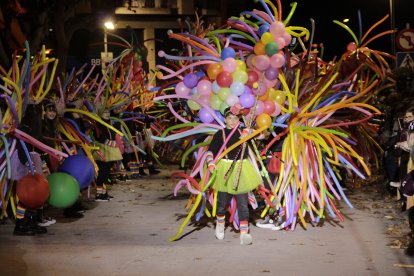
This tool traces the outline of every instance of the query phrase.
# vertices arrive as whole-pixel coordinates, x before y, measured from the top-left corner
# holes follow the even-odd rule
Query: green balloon
[[[275,42],[270,42],[268,43],[267,43],[265,47],[265,51],[268,56],[271,56],[277,53],[279,49],[278,48],[278,44]]]
[[[75,203],[79,196],[80,191],[80,187],[78,183],[74,177],[66,173],[60,172],[56,172],[49,175],[47,179],[50,187],[50,193],[48,201],[49,204],[57,208],[66,208],[71,206]]]
[[[214,94],[215,95],[212,95],[210,99],[210,103],[211,107],[215,110],[219,110],[220,108],[220,104],[221,106],[222,101],[218,96]]]
[[[225,103],[227,102],[222,102],[220,105],[220,110],[221,114],[225,115],[224,114],[224,112],[227,107],[230,107]]]

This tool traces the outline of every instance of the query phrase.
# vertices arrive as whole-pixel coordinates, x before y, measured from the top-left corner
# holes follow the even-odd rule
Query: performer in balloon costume
[[[339,169],[344,168],[348,173],[364,179],[372,173],[369,166],[381,157],[375,153],[382,149],[373,138],[373,127],[368,120],[381,113],[374,105],[376,94],[383,88],[381,82],[390,68],[384,58],[393,58],[389,54],[367,48],[367,44],[379,37],[394,32],[387,31],[365,41],[373,29],[387,18],[382,19],[372,27],[358,40],[352,30],[340,22],[333,21],[344,28],[354,39],[338,62],[326,62],[322,60],[323,49],[319,53],[313,46],[314,20],[311,31],[303,27],[289,25],[297,4],[293,3],[287,16],[283,18],[281,1],[258,0],[264,10],[245,11],[228,19],[226,26],[215,30],[210,26],[205,29],[196,21],[194,30],[179,33],[169,32],[169,37],[178,40],[187,45],[182,54],[175,56],[160,50],[159,56],[167,60],[166,65],[158,65],[158,78],[168,82],[175,92],[157,96],[154,101],[170,101],[168,108],[181,123],[173,128],[168,128],[161,137],[153,136],[158,141],[171,141],[201,133],[210,134],[203,142],[193,145],[183,156],[195,154],[198,160],[189,174],[173,173],[172,178],[178,181],[174,193],[184,186],[192,193],[185,207],[191,210],[176,234],[169,240],[176,241],[190,220],[198,221],[204,215],[211,217],[218,215],[218,223],[224,213],[216,213],[217,203],[217,177],[221,174],[219,169],[211,170],[211,156],[207,148],[212,143],[211,136],[225,128],[225,109],[239,106],[248,111],[242,116],[243,128],[251,129],[248,135],[231,146],[223,144],[226,149],[213,160],[217,164],[234,148],[248,144],[252,149],[249,159],[252,165],[269,185],[270,190],[261,185],[253,193],[267,204],[260,216],[264,217],[271,209],[273,213],[283,213],[285,220],[282,228],[294,230],[299,222],[306,230],[309,221],[318,222],[328,217],[343,220],[341,212],[336,205],[336,200],[343,200],[352,208],[342,188]],[[262,161],[267,150],[283,136],[280,174],[272,182]],[[244,231],[236,202],[228,208],[230,220],[236,230]],[[270,132],[273,137],[265,147],[259,151],[253,139],[265,131]],[[192,120],[188,120],[182,111],[174,108],[174,102],[185,102],[191,114],[195,114]],[[257,207],[257,201],[253,198],[249,201],[253,209]],[[221,227],[215,234],[220,240],[223,231]],[[298,54],[293,51],[296,47],[302,48]],[[240,173],[234,165],[235,174]],[[282,131],[275,132],[276,127]]]

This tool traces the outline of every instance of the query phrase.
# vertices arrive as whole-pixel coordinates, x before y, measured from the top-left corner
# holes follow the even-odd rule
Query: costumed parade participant
[[[222,146],[230,147],[248,134],[248,129],[243,130],[239,129],[239,123],[240,115],[238,109],[228,107],[224,112],[224,120],[227,127],[215,133],[211,141],[206,154],[206,161],[211,172],[217,170],[212,186],[217,192],[217,209],[215,234],[217,239],[221,240],[224,239],[225,219],[228,206],[234,195],[235,201],[232,205],[237,205],[238,215],[240,222],[240,243],[243,245],[248,245],[252,243],[252,237],[249,233],[249,221],[248,192],[255,190],[262,181],[260,174],[257,172],[248,159],[248,153],[249,149],[244,146],[240,145],[227,153],[216,165],[214,162],[214,157],[220,154],[223,149]]]
[[[162,136],[153,136],[157,141],[171,141],[199,134],[212,135],[224,127],[224,109],[238,105],[249,111],[246,117],[247,127],[257,129],[232,146],[236,147],[266,131],[271,133],[268,144],[259,152],[254,142],[249,141],[253,151],[251,158],[252,165],[268,184],[268,189],[261,184],[254,193],[267,203],[260,217],[265,217],[269,212],[283,214],[284,220],[283,228],[294,230],[298,222],[306,229],[309,221],[318,223],[328,217],[344,219],[336,205],[336,200],[343,200],[352,208],[342,188],[338,171],[343,168],[348,172],[363,179],[371,174],[370,165],[378,160],[377,152],[380,147],[372,137],[373,129],[368,121],[381,112],[371,104],[379,90],[380,80],[385,79],[385,72],[389,67],[384,58],[392,56],[366,47],[373,39],[393,32],[387,31],[365,41],[370,33],[383,19],[375,25],[358,41],[351,30],[339,22],[333,21],[347,30],[355,39],[338,63],[324,61],[313,48],[314,21],[312,32],[302,27],[289,25],[297,4],[292,4],[289,14],[283,19],[281,0],[277,2],[277,7],[269,1],[258,1],[266,11],[257,10],[242,12],[240,17],[230,17],[225,27],[215,30],[210,26],[205,29],[196,21],[194,31],[177,33],[169,32],[170,38],[176,39],[187,45],[181,56],[174,56],[161,51],[159,55],[167,60],[167,66],[157,65],[160,80],[169,80],[170,87],[175,93],[162,93],[153,100],[158,101],[169,101],[168,108],[181,123],[165,131]],[[209,217],[215,216],[217,205],[216,189],[212,185],[214,177],[207,169],[207,150],[211,140],[207,138],[191,147],[183,155],[183,161],[190,154],[195,154],[197,161],[189,174],[173,173],[172,179],[178,181],[174,193],[184,186],[191,192],[186,208],[191,210],[176,234],[169,241],[176,241],[191,218],[198,222],[204,214]],[[268,149],[282,137],[279,174],[272,181],[262,160]],[[239,215],[234,207],[228,209],[230,221],[236,230],[241,229]],[[183,101],[192,115],[191,121],[173,103]],[[257,208],[256,198],[249,199],[252,209]],[[303,53],[295,54],[292,45],[302,48]],[[376,73],[376,78],[371,78],[370,72]],[[310,43],[308,49],[303,41]],[[224,156],[219,156],[215,163]]]

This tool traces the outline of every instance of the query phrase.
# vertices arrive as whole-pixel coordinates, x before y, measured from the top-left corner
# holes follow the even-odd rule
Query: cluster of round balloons
[[[65,159],[59,169],[59,171],[51,174],[46,178],[42,175],[35,173],[26,175],[17,182],[17,196],[24,206],[34,209],[41,208],[46,201],[51,205],[57,208],[66,208],[71,206],[75,203],[79,196],[80,190],[88,187],[92,182],[95,177],[95,170],[93,164],[86,156],[80,155],[72,155]]]
[[[255,109],[254,115],[258,116],[264,113],[271,117],[279,115],[281,111],[281,106],[284,102],[286,98],[284,91],[274,89],[277,79],[272,77],[271,82],[261,81],[260,78],[261,72],[254,67],[252,63],[246,63],[244,60],[236,59],[236,53],[233,48],[227,47],[222,50],[221,56],[222,61],[209,64],[200,71],[189,73],[176,85],[175,90],[176,94],[180,96],[188,96],[192,98],[187,101],[188,107],[194,111],[198,111],[198,115],[202,123],[211,123],[214,119],[211,113],[219,111],[222,113],[227,107],[239,104],[245,109],[251,108],[255,105],[257,96],[258,100]],[[277,71],[274,76],[277,77]]]

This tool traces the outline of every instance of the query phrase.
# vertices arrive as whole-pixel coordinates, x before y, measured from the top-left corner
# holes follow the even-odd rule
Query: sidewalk
[[[348,193],[354,208],[350,209],[342,202],[345,223],[330,219],[321,226],[311,226],[305,231],[299,224],[295,231],[274,231],[258,228],[251,224],[251,233],[253,237],[253,246],[239,246],[239,234],[231,231],[231,227],[226,228],[225,239],[221,241],[215,239],[213,221],[203,218],[203,222],[185,227],[182,239],[175,242],[168,241],[178,230],[187,213],[185,206],[189,195],[183,189],[177,198],[172,197],[173,184],[168,177],[172,170],[168,169],[158,175],[128,182],[120,182],[112,186],[110,192],[115,198],[109,202],[95,202],[89,199],[83,203],[88,209],[83,218],[76,220],[63,217],[62,210],[52,209],[48,212],[57,220],[56,224],[49,227],[47,234],[30,237],[12,236],[14,224],[10,221],[0,227],[0,275],[170,275],[364,275],[414,275],[414,268],[414,258],[405,256],[400,244],[408,232],[408,225],[394,201],[375,191],[374,186]]]

